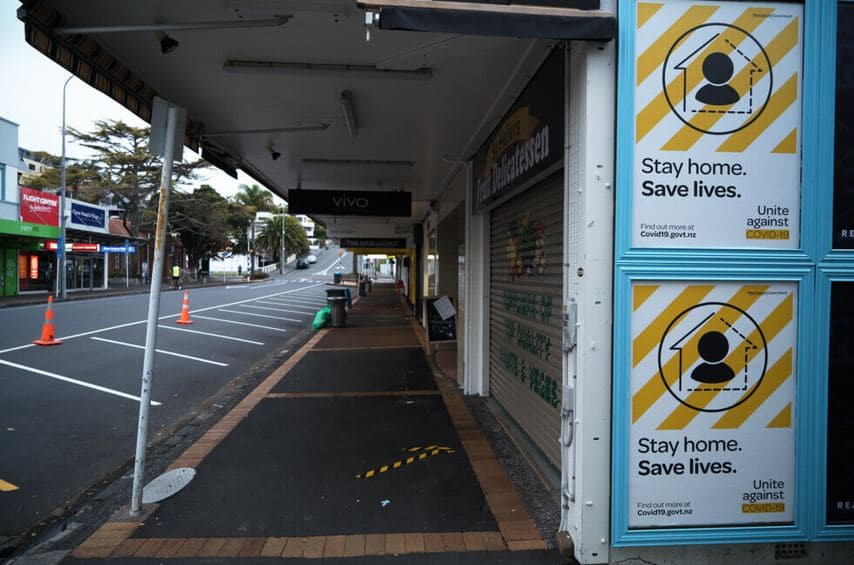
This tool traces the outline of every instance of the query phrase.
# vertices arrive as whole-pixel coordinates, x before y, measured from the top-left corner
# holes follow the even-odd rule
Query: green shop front
[[[40,251],[40,244],[45,240],[59,237],[60,231],[59,227],[0,219],[0,267],[0,296],[15,296],[19,291],[38,290],[48,290],[53,270],[51,253]]]

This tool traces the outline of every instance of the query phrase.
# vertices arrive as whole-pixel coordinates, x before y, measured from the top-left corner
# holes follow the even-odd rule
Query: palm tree
[[[272,252],[274,256],[279,262],[283,259],[280,257],[282,224],[282,215],[276,215],[268,219],[258,235],[256,239],[256,246]],[[308,240],[304,230],[297,220],[292,216],[287,215],[285,226],[285,240],[286,250],[300,256],[308,251]]]
[[[257,212],[262,211],[274,211],[275,207],[273,203],[272,194],[266,189],[256,184],[250,185],[240,185],[240,190],[234,197],[235,201],[245,207],[253,219],[250,225],[250,247],[254,244],[255,238],[255,223],[254,219]],[[254,273],[255,253],[253,249],[250,253],[250,278]]]

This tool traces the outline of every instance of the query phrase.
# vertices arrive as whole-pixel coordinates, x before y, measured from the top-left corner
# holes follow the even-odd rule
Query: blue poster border
[[[801,146],[802,150],[801,237],[799,250],[703,249],[661,249],[632,247],[632,206],[635,121],[634,110],[636,0],[619,0],[617,140],[615,258],[614,365],[613,402],[611,534],[614,547],[682,544],[743,543],[769,541],[837,541],[854,539],[854,526],[828,526],[825,519],[826,489],[827,367],[830,280],[854,280],[854,251],[833,251],[828,218],[832,218],[833,196],[833,155],[834,101],[837,3],[824,0],[804,0]],[[798,282],[797,372],[795,421],[796,443],[795,475],[796,479],[795,522],[788,525],[628,529],[628,472],[630,405],[630,352],[631,286],[635,281],[691,281]]]
[[[809,465],[811,429],[803,424],[809,416],[811,401],[810,379],[802,377],[812,373],[810,344],[815,343],[813,324],[799,323],[811,316],[814,274],[812,267],[797,266],[786,269],[776,268],[682,268],[674,265],[671,269],[630,266],[621,269],[615,283],[615,319],[624,321],[615,325],[615,354],[614,391],[620,391],[613,396],[612,499],[612,538],[614,546],[650,546],[666,544],[741,543],[761,541],[802,541],[808,539],[814,508],[810,501],[810,485],[815,484],[813,467]],[[629,505],[629,445],[631,397],[630,371],[631,363],[631,290],[634,282],[664,282],[749,283],[797,283],[797,343],[795,407],[795,519],[792,525],[691,527],[677,528],[633,529],[628,528]]]

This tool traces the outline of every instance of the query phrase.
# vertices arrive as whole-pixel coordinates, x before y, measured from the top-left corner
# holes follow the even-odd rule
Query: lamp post
[[[56,295],[58,299],[67,299],[65,255],[66,223],[66,216],[65,212],[66,204],[66,97],[67,85],[75,75],[70,75],[63,85],[62,110],[62,133],[61,156],[61,184],[60,207],[60,236],[57,243],[57,284]]]
[[[280,271],[280,275],[284,275],[285,273],[286,252],[285,237],[286,230],[285,229],[286,216],[285,211],[285,206],[283,201],[282,208],[282,217],[281,240],[281,248]]]

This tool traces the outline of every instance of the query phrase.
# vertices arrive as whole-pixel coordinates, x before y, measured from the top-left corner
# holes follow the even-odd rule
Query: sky
[[[20,4],[19,0],[0,0],[0,50],[2,61],[0,77],[0,116],[19,125],[19,146],[32,151],[45,151],[57,155],[61,155],[62,96],[63,86],[70,73],[27,44],[24,38],[24,25],[16,18],[16,11]],[[136,127],[142,127],[148,124],[110,98],[74,77],[68,84],[66,94],[66,125],[84,131],[90,130],[95,120],[121,120]],[[201,174],[195,184],[209,184],[225,196],[232,196],[238,191],[240,183],[253,184],[254,180],[238,171],[237,181],[214,167]],[[88,157],[87,149],[74,145],[69,138],[66,142],[66,154],[71,157]],[[199,157],[189,149],[185,148],[184,159],[193,159]]]

